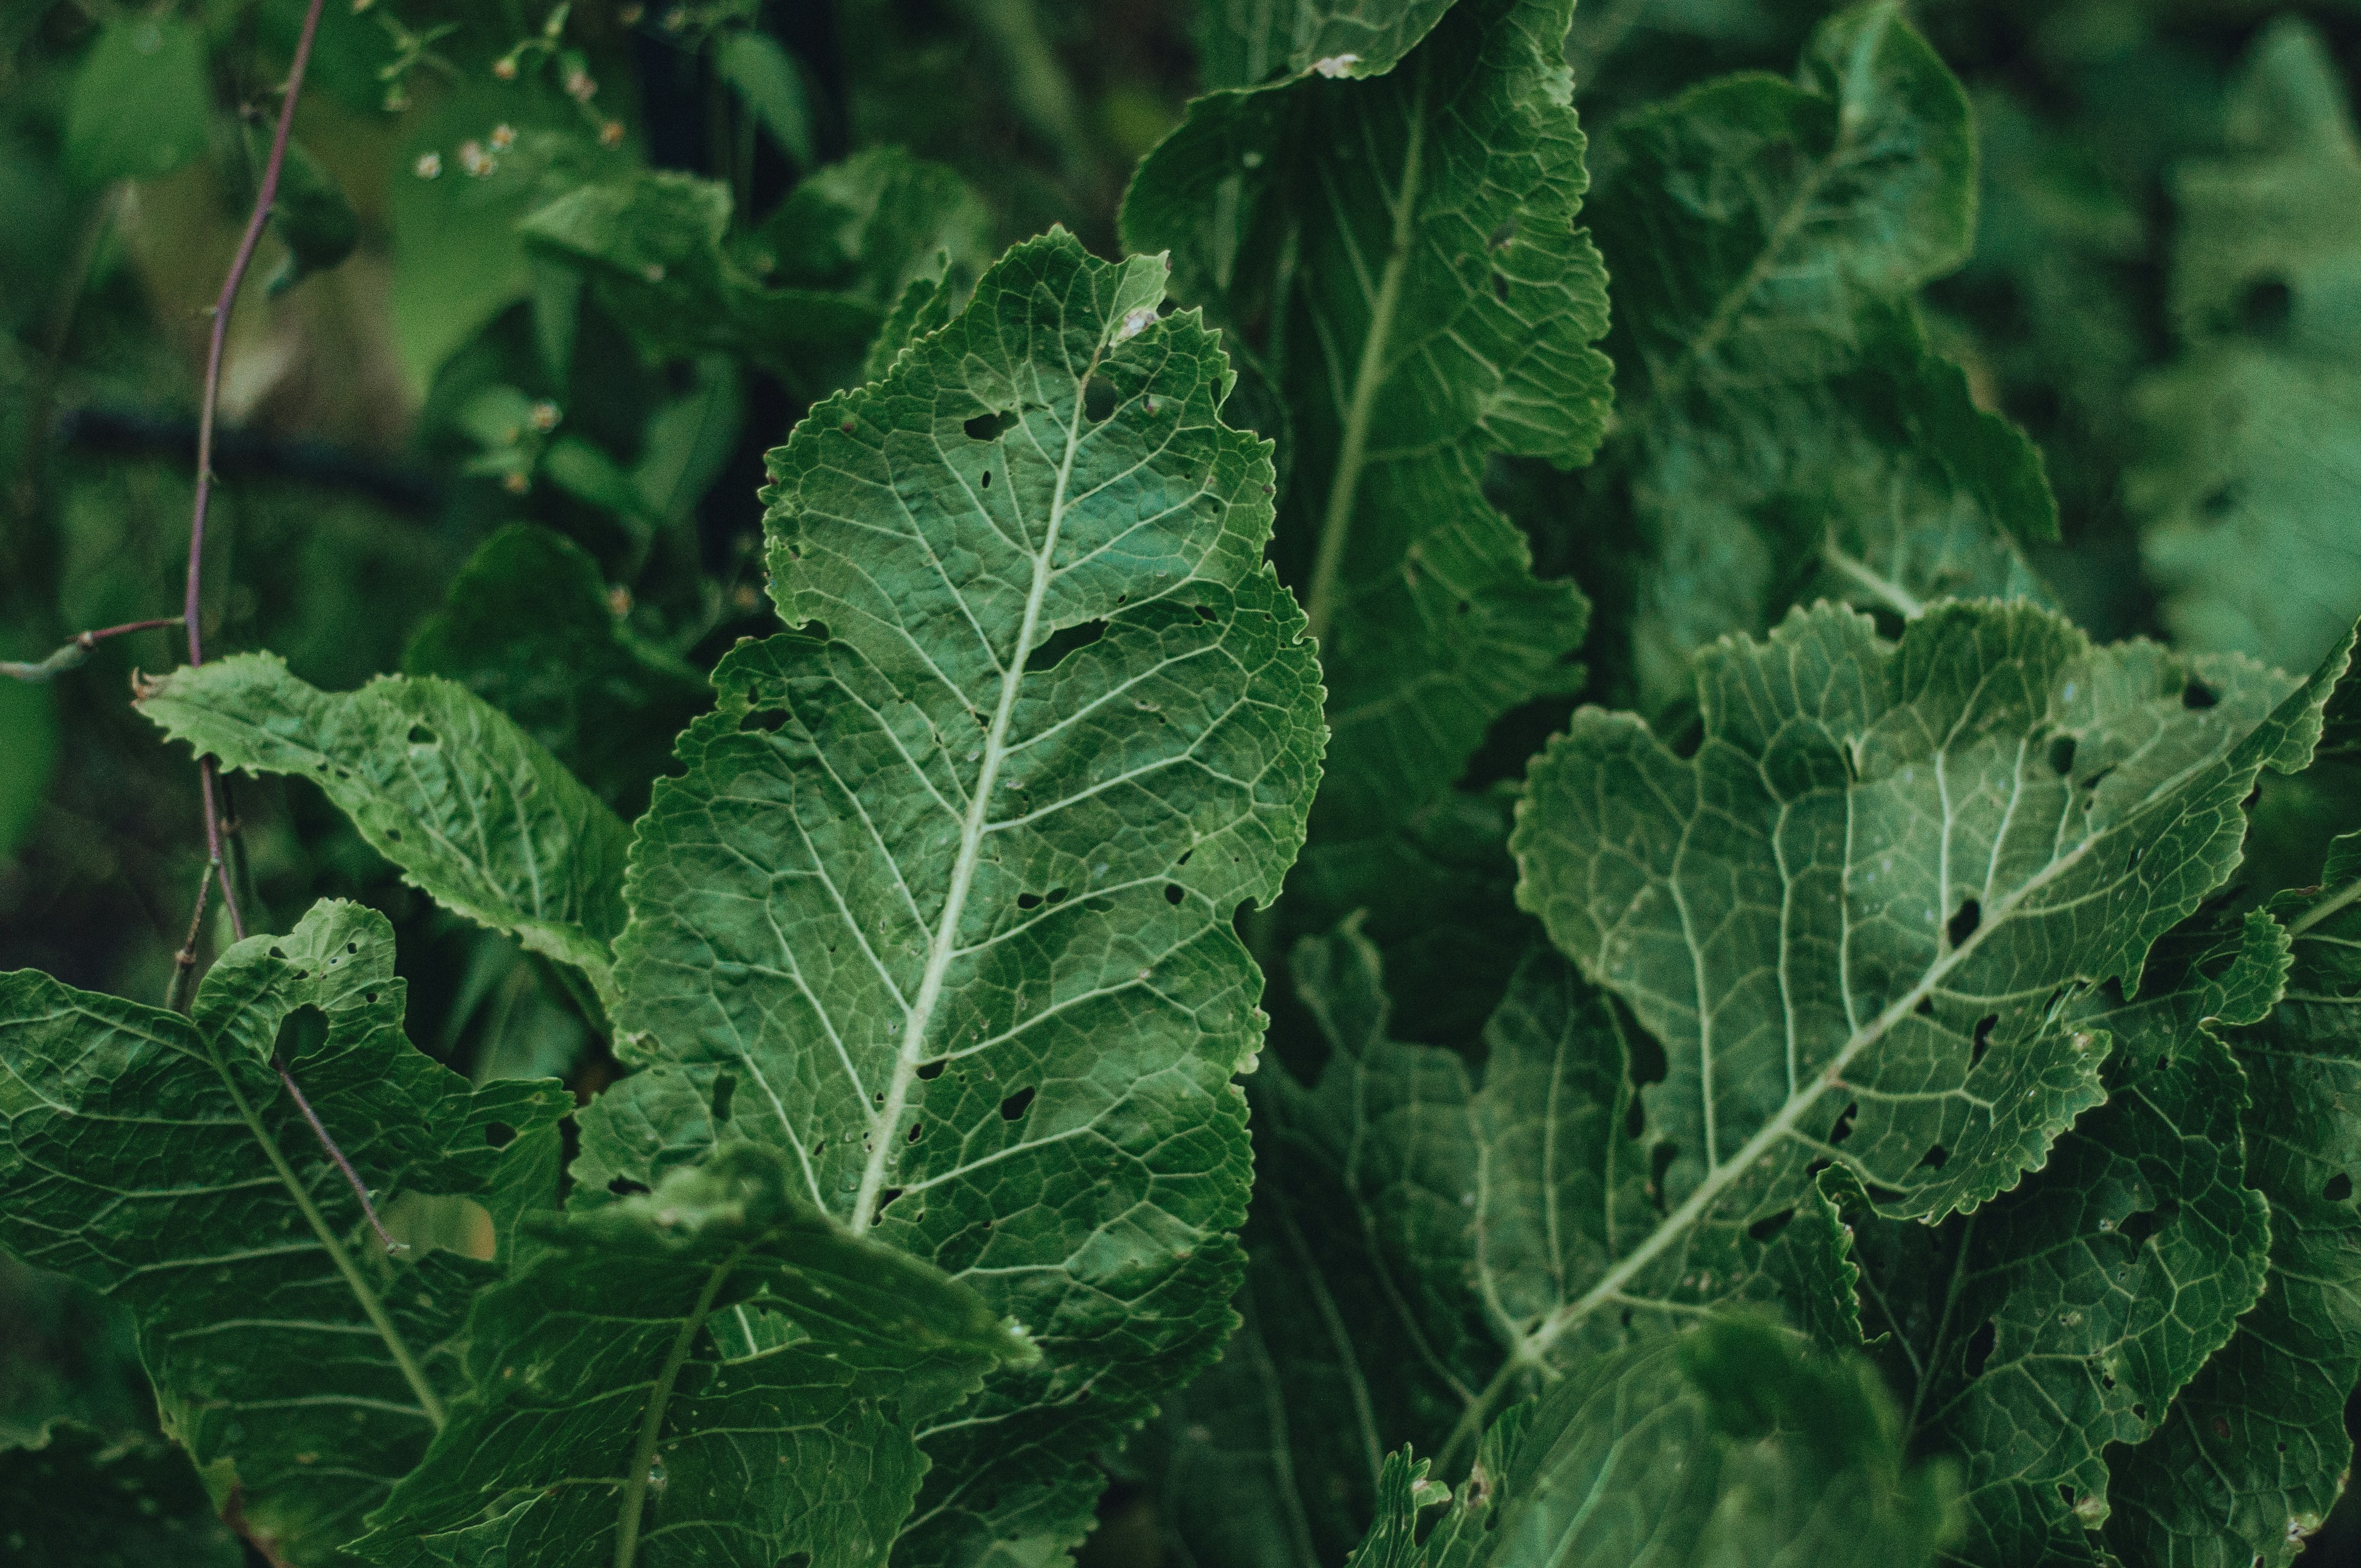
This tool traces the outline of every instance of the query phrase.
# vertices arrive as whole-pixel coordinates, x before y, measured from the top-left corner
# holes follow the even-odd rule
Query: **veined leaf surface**
[[[1617,122],[1615,175],[1594,197],[1593,220],[1613,281],[1619,431],[1598,469],[1542,526],[1568,536],[1587,579],[1630,588],[1608,605],[1607,672],[1651,710],[1683,693],[1690,654],[1726,631],[1763,631],[1787,606],[1827,596],[1903,620],[1943,596],[2045,597],[2017,546],[2056,535],[2056,512],[2036,449],[2011,424],[1973,406],[1961,371],[1934,354],[1916,319],[1912,292],[1963,259],[1973,232],[1976,148],[1965,93],[1891,0],[1872,0],[1822,24],[1792,82],[1752,72],[1712,82]]]
[[[353,693],[324,693],[294,677],[276,655],[254,652],[176,671],[155,683],[142,699],[142,709],[171,736],[231,770],[302,776],[317,784],[352,820],[368,842],[437,903],[581,970],[607,999],[612,961],[608,945],[624,924],[620,881],[628,838],[621,820],[512,720],[463,687],[438,678],[381,677]]]
[[[926,1467],[910,1429],[972,1391],[988,1366],[1031,1354],[973,1295],[904,1253],[848,1233],[805,1201],[775,1156],[737,1144],[667,1178],[655,1192],[535,1225],[535,1243],[512,1277],[485,1293],[467,1323],[468,1396],[416,1472],[400,1485],[356,1551],[385,1564],[501,1563],[537,1568],[763,1568],[793,1559],[825,1568],[863,1568],[881,1560]],[[730,1329],[767,1317],[760,1343]]]
[[[1419,42],[1450,7],[1453,0],[1213,0],[1199,8],[1198,35],[1201,85],[1207,89],[1255,86],[1282,69],[1290,76],[1312,71],[1330,78],[1381,75]]]
[[[13,1196],[0,1221],[0,1239],[26,1261],[71,1275],[131,1308],[169,1431],[190,1450],[221,1501],[235,1486],[247,1528],[293,1563],[325,1563],[421,1455],[461,1386],[457,1342],[472,1292],[500,1272],[494,1264],[438,1250],[390,1260],[363,1225],[357,1201],[269,1063],[283,1022],[315,1012],[325,1027],[290,1054],[290,1069],[314,1111],[383,1204],[402,1192],[467,1196],[487,1210],[502,1249],[524,1206],[555,1199],[555,1124],[569,1104],[555,1084],[505,1080],[477,1089],[413,1049],[401,1033],[406,984],[394,976],[391,932],[381,915],[349,904],[322,902],[286,937],[254,937],[228,951],[203,980],[192,1017],[71,989],[32,970],[0,977],[0,1177]]]
[[[1332,765],[1318,809],[1326,836],[1381,833],[1459,777],[1494,718],[1534,696],[1574,692],[1587,605],[1572,583],[1537,581],[1523,537],[1482,495],[1485,454],[1521,454],[1565,466],[1588,460],[1607,419],[1609,365],[1590,345],[1606,331],[1605,279],[1587,233],[1575,226],[1587,177],[1562,48],[1570,7],[1563,0],[1472,0],[1453,9],[1390,73],[1367,81],[1325,80],[1316,72],[1260,88],[1209,93],[1142,164],[1124,205],[1124,238],[1134,250],[1170,249],[1180,298],[1203,302],[1252,345],[1263,377],[1290,410],[1290,476],[1276,555],[1302,595],[1328,685]]]
[[[1156,258],[1104,265],[1057,233],[1013,249],[955,320],[905,349],[884,381],[819,404],[774,458],[768,524],[774,595],[795,631],[738,648],[715,674],[721,707],[683,737],[686,779],[662,782],[632,850],[630,925],[619,945],[620,1050],[650,1069],[603,1095],[586,1121],[583,1190],[642,1182],[726,1132],[780,1151],[812,1204],[965,1280],[1041,1345],[1040,1364],[996,1375],[978,1401],[923,1437],[935,1464],[896,1558],[910,1563],[1032,1556],[1078,1540],[1102,1479],[1089,1460],[1213,1353],[1229,1324],[1248,1165],[1243,1099],[1229,1083],[1260,1044],[1259,977],[1230,923],[1242,900],[1268,901],[1300,843],[1322,743],[1317,670],[1295,606],[1259,558],[1271,520],[1266,448],[1217,418],[1230,376],[1215,338],[1191,313],[1159,317],[1165,268]]]

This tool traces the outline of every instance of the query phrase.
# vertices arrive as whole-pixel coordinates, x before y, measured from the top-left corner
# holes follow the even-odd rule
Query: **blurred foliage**
[[[232,322],[203,612],[209,651],[268,648],[330,690],[399,668],[450,675],[511,712],[627,816],[640,809],[720,653],[767,626],[758,551],[762,457],[815,398],[858,377],[882,322],[925,319],[1004,244],[1060,222],[1107,255],[1125,180],[1201,84],[1196,39],[1213,42],[1208,81],[1249,78],[1302,40],[1237,41],[1235,5],[1183,0],[718,0],[676,4],[335,0],[324,8],[282,206]],[[2361,0],[1916,0],[1913,14],[1970,89],[1983,152],[1973,253],[1922,296],[1931,345],[1960,363],[1978,403],[2017,420],[2038,444],[2060,507],[2061,542],[2027,550],[2061,605],[2097,637],[2150,634],[2300,665],[2361,596],[2361,530],[2348,481],[2361,463],[2361,156],[2351,115]],[[300,0],[189,0],[159,7],[16,0],[0,7],[0,658],[38,658],[78,631],[178,610],[206,314],[247,212],[304,6]],[[203,856],[193,773],[125,701],[133,674],[180,662],[176,631],[118,638],[48,686],[0,683],[0,963],[145,999],[159,995],[184,936]],[[561,1071],[587,1094],[611,1073],[598,1020],[535,959],[431,908],[308,785],[240,782],[234,799],[251,910],[276,926],[324,895],[363,900],[394,921],[416,1043],[478,1078]],[[144,1442],[153,1420],[123,1323],[105,1303],[0,1259],[0,1447],[52,1443],[0,1456],[0,1489],[85,1489],[167,1525],[152,1548],[127,1533],[71,1561],[228,1562],[176,1453]],[[1827,6],[1818,0],[1585,0],[1566,45],[1600,186],[1612,182],[1616,121],[1705,77],[1752,67],[1784,73]],[[2249,851],[2257,885],[2298,879],[2361,788],[2349,762],[2268,786]],[[1487,906],[1506,792],[1424,820],[1400,876]],[[1492,488],[1551,570],[1581,557],[1581,481],[1495,461]],[[1439,919],[1401,938],[1442,968],[1500,967],[1514,937]],[[1564,707],[1508,718],[1471,784],[1509,779]],[[661,256],[615,214],[652,201],[678,209]],[[1101,1531],[1101,1557],[1143,1560],[1137,1521]],[[1466,1022],[1411,1009],[1413,1032],[1444,1037]]]

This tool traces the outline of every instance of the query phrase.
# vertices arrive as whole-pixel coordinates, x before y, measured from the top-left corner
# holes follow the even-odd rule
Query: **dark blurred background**
[[[358,221],[351,257],[275,294],[265,287],[289,253],[274,235],[233,321],[204,609],[208,651],[275,650],[306,680],[336,689],[425,660],[467,629],[438,612],[477,548],[518,521],[555,530],[635,660],[598,701],[514,691],[628,815],[664,760],[610,756],[631,718],[695,702],[695,673],[769,620],[759,588],[760,464],[816,390],[811,380],[723,355],[652,365],[574,276],[522,247],[513,221],[566,182],[632,163],[686,170],[730,185],[737,235],[808,175],[861,149],[893,145],[953,168],[980,199],[989,249],[1061,222],[1105,255],[1130,166],[1177,117],[1196,82],[1191,0],[730,0],[701,5],[576,5],[551,37],[548,7],[518,0],[329,0],[296,134]],[[2271,657],[2273,630],[2253,601],[2290,537],[2346,603],[2361,602],[2361,357],[2297,353],[2294,331],[2361,348],[2361,151],[2346,101],[2361,55],[2361,0],[1918,0],[1911,11],[1971,90],[1983,138],[1982,215],[1973,260],[1928,293],[1930,322],[1985,401],[2020,420],[2044,447],[2065,538],[2039,562],[2074,617],[2102,639],[2147,634]],[[206,313],[253,197],[258,149],[303,10],[298,0],[200,0],[144,9],[104,0],[0,4],[0,659],[40,658],[76,631],[178,610]],[[158,999],[186,929],[203,852],[192,766],[128,706],[132,674],[180,662],[177,631],[125,636],[48,685],[0,680],[0,970],[37,966],[82,987]],[[588,1093],[608,1076],[604,1047],[541,964],[408,890],[308,785],[237,784],[250,908],[278,926],[325,894],[368,902],[397,926],[416,1044],[476,1076],[557,1072]],[[1586,0],[1566,47],[1590,126],[1730,69],[1784,70],[1827,6],[1809,0]],[[98,1300],[0,1258],[0,1445],[22,1444],[57,1417],[125,1434],[154,1423],[124,1327]],[[2212,258],[2259,247],[2344,302],[2350,323],[2290,323],[2286,286],[2208,297]],[[2333,805],[2296,780],[2261,801],[2257,853],[2314,841]],[[1100,1563],[1153,1562],[1155,1528],[1120,1486],[1088,1554]],[[2361,1563],[2361,1516],[2347,1507],[2304,1560]],[[2306,27],[2311,66],[2261,71],[2257,49]]]

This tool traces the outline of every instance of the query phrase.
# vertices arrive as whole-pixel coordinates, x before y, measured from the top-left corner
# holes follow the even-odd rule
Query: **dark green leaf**
[[[205,154],[211,109],[203,34],[192,24],[170,15],[126,14],[103,27],[76,70],[66,111],[63,154],[67,170],[82,186],[96,187],[122,179],[144,179],[167,174]]]
[[[326,1562],[421,1454],[459,1387],[458,1338],[470,1297],[497,1272],[494,1264],[437,1249],[389,1257],[370,1238],[351,1191],[269,1065],[280,1049],[308,1102],[390,1214],[400,1195],[466,1197],[485,1210],[497,1250],[526,1206],[555,1196],[555,1121],[569,1106],[555,1084],[500,1081],[478,1090],[414,1050],[401,1033],[406,985],[394,976],[391,932],[381,915],[324,901],[286,937],[255,937],[229,950],[204,979],[192,1018],[72,989],[31,970],[0,978],[0,1174],[12,1197],[0,1217],[0,1241],[28,1262],[69,1275],[124,1303],[138,1320],[143,1359],[156,1383],[165,1424],[226,1497],[234,1488],[249,1531],[296,1562]]]
[[[900,1557],[914,1563],[1057,1549],[1079,1538],[1103,1476],[1089,1461],[1213,1352],[1228,1327],[1248,1165],[1243,1100],[1228,1082],[1259,1047],[1258,976],[1230,925],[1242,900],[1268,901],[1300,840],[1321,744],[1316,670],[1294,606],[1259,559],[1270,520],[1262,444],[1217,421],[1227,366],[1194,314],[1159,318],[1160,263],[1100,264],[1059,233],[1012,250],[951,323],[904,351],[884,381],[819,404],[771,461],[772,592],[796,631],[738,648],[715,673],[720,707],[683,737],[684,781],[662,783],[632,850],[618,1048],[652,1069],[602,1097],[588,1118],[578,1177],[588,1190],[653,1177],[725,1127],[787,1155],[811,1202],[963,1279],[1035,1335],[1042,1364],[998,1376],[959,1420],[926,1436],[936,1464]]]
[[[1207,90],[1257,85],[1281,70],[1290,76],[1366,77],[1387,72],[1435,26],[1453,0],[1208,0],[1199,7],[1198,29],[1201,86]]]
[[[988,1367],[1033,1354],[970,1291],[895,1249],[851,1234],[811,1205],[774,1156],[736,1144],[645,1194],[535,1225],[535,1242],[512,1278],[484,1293],[467,1324],[467,1369],[474,1394],[459,1404],[420,1469],[400,1485],[355,1550],[380,1564],[527,1563],[544,1568],[687,1563],[760,1568],[792,1560],[821,1568],[864,1568],[882,1560],[927,1467],[911,1430],[971,1394]]]
[[[246,1560],[237,1540],[218,1516],[186,1453],[168,1443],[139,1438],[111,1442],[89,1431],[69,1428],[57,1432],[43,1447],[0,1454],[0,1550],[15,1568],[241,1568]]]

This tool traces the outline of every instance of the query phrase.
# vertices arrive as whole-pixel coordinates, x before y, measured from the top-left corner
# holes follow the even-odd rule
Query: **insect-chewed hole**
[[[1924,1017],[1932,1017],[1936,1012],[1931,993],[1922,997],[1913,1009],[1915,1014]]]
[[[2192,677],[2185,685],[2182,694],[2182,702],[2185,708],[2198,710],[2211,708],[2218,704],[2219,696],[2212,688],[2202,682]]]
[[[1026,1114],[1036,1098],[1038,1091],[1034,1088],[1028,1087],[1020,1090],[1005,1098],[1000,1104],[999,1113],[1004,1121],[1016,1122]]]
[[[922,1135],[924,1124],[922,1122],[913,1122],[906,1136],[906,1142],[913,1145],[919,1141]]]
[[[1677,1143],[1666,1139],[1654,1145],[1651,1150],[1650,1187],[1655,1195],[1659,1207],[1663,1205],[1663,1190],[1668,1172],[1678,1157],[1680,1147]]]
[[[1069,890],[1061,886],[1050,889],[1045,896],[1045,901],[1049,906],[1054,906],[1063,902],[1069,895]]]
[[[2339,1173],[2329,1179],[2323,1189],[2322,1198],[2332,1202],[2345,1202],[2353,1195],[2354,1185],[2349,1174]]]
[[[517,1132],[513,1126],[494,1121],[485,1126],[485,1141],[488,1146],[498,1149],[505,1146],[515,1139]]]
[[[1177,906],[1183,902],[1185,895],[1183,888],[1179,883],[1166,883],[1164,890],[1164,897],[1168,903]]]
[[[1922,1167],[1939,1169],[1949,1163],[1949,1151],[1938,1143],[1929,1146],[1919,1163]]]
[[[432,729],[423,725],[414,724],[409,729],[407,738],[410,744],[417,746],[433,746],[438,743],[436,737]]]
[[[873,1226],[883,1223],[887,1209],[903,1195],[906,1190],[899,1188],[888,1188],[881,1191],[876,1209],[872,1218]]]
[[[730,1117],[738,1080],[733,1074],[724,1072],[717,1075],[712,1089],[709,1103],[711,1118],[716,1124],[728,1123]]]
[[[1827,1142],[1832,1146],[1842,1144],[1851,1134],[1860,1105],[1857,1101],[1849,1103],[1839,1114],[1828,1135]]]
[[[996,441],[1018,423],[1018,415],[1011,410],[982,413],[963,422],[962,430],[969,438],[981,442]]]
[[[2075,1503],[2075,1490],[2070,1483],[2060,1482],[2057,1484],[2057,1488],[2061,1499],[2068,1508],[2071,1508]]]
[[[1028,911],[1040,906],[1044,901],[1041,895],[1029,893],[1023,893],[1018,894],[1015,902],[1019,910]]]
[[[1082,407],[1085,417],[1093,423],[1101,423],[1112,416],[1119,400],[1119,396],[1113,383],[1101,376],[1093,375],[1086,381],[1082,392]]]
[[[994,476],[990,469],[986,469],[982,474],[980,478],[979,488],[988,490],[991,487]]]
[[[1028,673],[1039,673],[1054,668],[1071,653],[1099,641],[1105,633],[1108,624],[1105,620],[1093,620],[1057,630],[1036,646],[1027,656],[1024,668]]]
[[[1192,607],[1193,611],[1202,621],[1211,622],[1216,619],[1216,613],[1210,605],[1199,604]]]
[[[606,1188],[612,1194],[620,1197],[649,1193],[651,1190],[646,1184],[620,1176],[610,1179]]]
[[[2118,1228],[2118,1232],[2136,1250],[2142,1246],[2158,1232],[2172,1223],[2177,1217],[2179,1204],[2168,1199],[2154,1209],[2137,1212],[2126,1217]]]
[[[1984,1015],[1975,1025],[1971,1042],[1971,1067],[1981,1062],[1989,1046],[1990,1037],[1999,1020],[1999,1015],[1995,1013]]]
[[[2070,775],[2078,747],[2075,736],[2060,735],[2051,740],[2047,752],[2048,764],[2056,774],[2061,777]]]
[[[788,716],[785,710],[774,708],[768,709],[757,708],[749,710],[741,719],[739,728],[741,732],[753,733],[776,733],[785,726]]]
[[[920,1064],[916,1069],[915,1076],[921,1080],[930,1080],[940,1076],[948,1063],[948,1058],[937,1058]]]
[[[1947,932],[1951,947],[1956,948],[1965,943],[1977,930],[1981,918],[1980,902],[1974,896],[1964,899],[1947,925]]]
[[[1964,1369],[1968,1376],[1972,1378],[1982,1374],[1996,1343],[1996,1321],[1988,1320],[1967,1340],[1964,1355]]]
[[[1748,1226],[1748,1235],[1756,1243],[1768,1243],[1778,1235],[1792,1220],[1795,1212],[1792,1206],[1754,1222]]]
[[[278,1030],[273,1051],[274,1060],[294,1064],[307,1057],[326,1040],[328,1030],[326,1014],[317,1006],[305,1005],[292,1010],[281,1022]],[[309,977],[299,973],[298,980]]]

